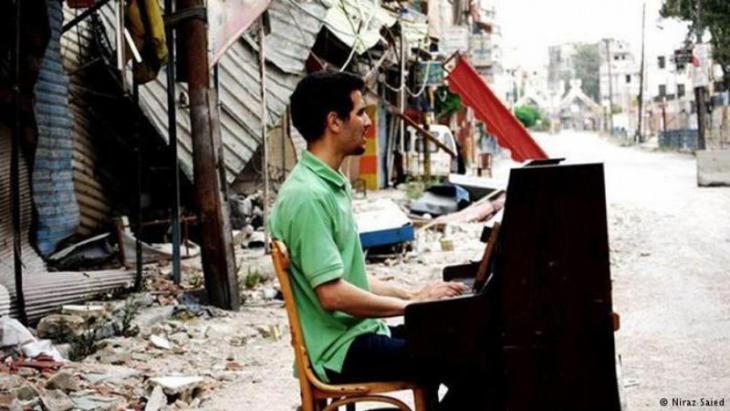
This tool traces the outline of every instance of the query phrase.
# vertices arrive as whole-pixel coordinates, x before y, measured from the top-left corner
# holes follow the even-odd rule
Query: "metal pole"
[[[399,100],[398,109],[400,114],[404,116],[406,103],[406,89],[405,83],[406,75],[405,71],[406,63],[406,55],[407,51],[406,44],[402,28],[401,27],[400,44],[400,83]],[[405,125],[401,120],[399,123],[398,145],[394,145],[394,149],[406,156],[408,153],[404,153],[405,135]],[[398,158],[394,155],[394,161]],[[399,175],[398,178],[400,179],[403,177]]]
[[[609,112],[608,116],[609,120],[609,134],[613,136],[613,88],[612,73],[611,68],[612,64],[610,46],[610,39],[605,39],[606,46],[607,62],[608,77],[609,93]]]
[[[137,168],[136,172],[137,182],[136,180],[137,198],[137,211],[135,252],[136,256],[136,274],[134,288],[136,291],[140,291],[142,287],[143,259],[142,251],[143,217],[142,190],[143,173],[142,156],[142,138],[139,129],[139,121],[136,114],[133,121],[133,139],[137,142],[136,153],[136,164]],[[139,100],[138,85],[135,80],[133,84],[133,91],[132,98],[135,105],[138,105]],[[124,71],[120,74],[124,77]]]
[[[640,87],[638,99],[638,126],[635,135],[635,139],[638,144],[643,142],[642,132],[643,116],[644,83],[645,59],[645,26],[646,4],[644,2],[642,10],[642,42],[640,70]]]
[[[230,226],[228,218],[228,206],[223,197],[222,186],[227,183],[220,178],[219,163],[223,161],[219,148],[221,143],[215,132],[220,132],[217,114],[217,97],[210,87],[210,76],[208,60],[207,27],[206,22],[198,18],[192,18],[183,24],[186,48],[184,57],[189,91],[191,130],[192,130],[195,194],[202,239],[201,243],[202,259],[206,288],[210,303],[221,308],[237,310],[240,305]],[[203,0],[180,0],[178,10],[184,10],[203,6]]]
[[[180,192],[179,167],[176,119],[175,90],[175,51],[174,47],[175,43],[174,38],[175,30],[170,26],[166,25],[166,40],[168,52],[168,60],[166,69],[167,85],[168,134],[170,163],[171,167],[173,186],[173,199],[171,211],[172,245],[173,258],[172,259],[172,274],[174,283],[179,284],[181,280],[180,255],[180,244],[181,240],[180,229]],[[170,16],[173,12],[173,0],[165,0],[165,13]]]
[[[264,14],[262,14],[259,20],[259,60],[261,95],[261,125],[262,153],[262,166],[264,182],[263,204],[264,222],[268,221],[269,195],[269,180],[268,157],[267,130],[266,72],[265,55],[265,37]],[[269,235],[267,224],[264,224],[265,244],[265,252],[270,254]]]
[[[14,83],[12,89],[15,114],[14,125],[12,132],[11,174],[10,178],[12,209],[13,238],[14,272],[16,299],[19,319],[23,324],[27,324],[27,319],[23,285],[22,255],[21,242],[21,232],[20,175],[19,167],[21,122],[20,81],[20,54],[21,35],[20,31],[21,19],[21,8],[22,0],[15,0],[15,20],[13,60],[12,66]]]
[[[698,135],[697,146],[698,150],[706,150],[705,131],[705,117],[706,113],[705,102],[705,90],[704,86],[697,86],[695,89],[695,97],[698,126]],[[697,0],[696,27],[696,41],[697,45],[702,44],[702,15],[701,17],[702,9],[702,0]]]

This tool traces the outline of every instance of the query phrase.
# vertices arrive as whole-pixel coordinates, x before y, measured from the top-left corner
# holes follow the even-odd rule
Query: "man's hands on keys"
[[[459,296],[467,291],[467,287],[463,284],[458,282],[435,282],[427,285],[413,295],[412,300],[414,302],[419,302]]]

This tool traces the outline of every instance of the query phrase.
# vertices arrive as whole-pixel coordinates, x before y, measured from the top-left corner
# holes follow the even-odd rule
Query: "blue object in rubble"
[[[361,246],[365,249],[378,246],[382,246],[412,241],[415,239],[415,234],[413,225],[409,223],[403,226],[385,229],[376,231],[360,233]]]

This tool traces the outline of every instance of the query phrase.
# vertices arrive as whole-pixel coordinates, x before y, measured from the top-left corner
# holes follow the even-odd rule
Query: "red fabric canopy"
[[[496,137],[499,145],[510,150],[512,158],[516,161],[520,162],[531,159],[547,159],[548,157],[542,149],[533,139],[524,127],[500,101],[491,90],[485,81],[464,57],[458,56],[456,65],[448,77],[449,87],[451,91],[461,96],[463,102],[474,110],[476,117],[488,126],[488,132]]]

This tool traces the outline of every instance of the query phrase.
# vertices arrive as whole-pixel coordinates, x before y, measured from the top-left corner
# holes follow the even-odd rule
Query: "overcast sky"
[[[548,46],[568,42],[596,42],[602,38],[611,37],[629,41],[637,58],[640,56],[642,0],[489,0],[496,7],[496,19],[502,30],[504,55],[506,66],[522,65],[528,67],[534,67],[548,64]],[[673,20],[662,20],[658,13],[662,0],[646,0],[646,50],[649,57],[670,52],[684,40],[687,31],[686,25]],[[659,30],[658,24],[664,28]]]

